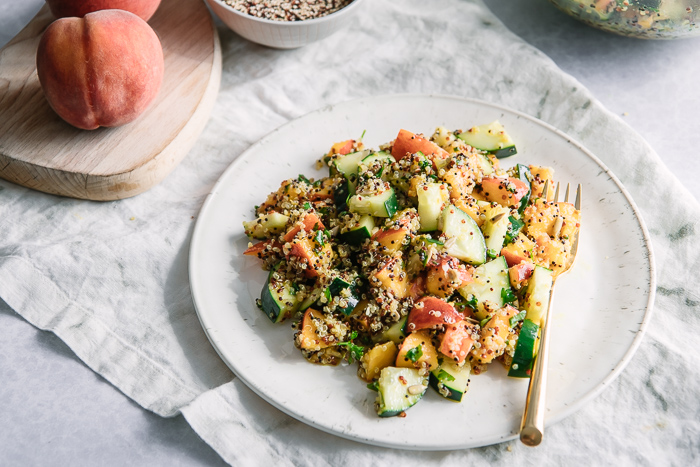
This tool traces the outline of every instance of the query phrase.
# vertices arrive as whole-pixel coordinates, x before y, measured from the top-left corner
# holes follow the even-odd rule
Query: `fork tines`
[[[579,211],[581,207],[582,191],[582,185],[578,183],[576,194],[576,198],[574,203],[574,207]],[[545,200],[548,200],[549,184],[549,180],[546,180],[543,189],[542,194]],[[561,183],[557,183],[555,188],[554,199],[553,197],[554,202],[557,202],[559,198],[560,184]],[[570,185],[571,184],[567,183],[564,200],[564,202],[569,202],[570,190]]]

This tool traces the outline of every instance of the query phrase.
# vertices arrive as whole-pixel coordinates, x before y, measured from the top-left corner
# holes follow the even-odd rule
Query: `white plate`
[[[402,418],[379,419],[373,410],[375,396],[355,374],[356,366],[324,367],[307,363],[293,346],[290,324],[273,325],[255,305],[267,273],[261,270],[257,259],[241,255],[249,243],[243,232],[242,221],[254,218],[253,209],[285,179],[303,174],[317,177],[326,175],[313,169],[314,162],[335,142],[358,137],[366,130],[364,141],[371,148],[392,140],[401,128],[430,135],[437,125],[458,130],[500,119],[517,145],[518,155],[501,161],[507,166],[520,162],[554,167],[556,180],[583,184],[583,223],[577,260],[572,270],[557,283],[554,302],[547,407],[547,424],[560,420],[600,393],[625,367],[639,344],[651,314],[655,286],[653,263],[648,234],[632,200],[615,176],[592,154],[558,130],[527,115],[484,102],[446,96],[394,95],[352,101],[318,110],[282,126],[251,147],[225,171],[204,204],[196,224],[190,250],[190,282],[195,305],[204,330],[223,360],[250,388],[274,406],[301,421],[332,434],[370,444],[407,449],[438,450],[484,446],[517,437],[528,381],[508,378],[502,366],[495,362],[487,373],[473,377],[469,391],[460,405],[447,401],[432,390]]]

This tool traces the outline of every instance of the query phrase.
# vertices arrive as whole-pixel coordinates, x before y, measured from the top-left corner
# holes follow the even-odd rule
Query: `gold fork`
[[[543,438],[544,430],[545,395],[546,391],[549,344],[549,336],[550,320],[552,312],[552,300],[556,278],[554,278],[550,292],[549,301],[541,331],[541,340],[529,383],[527,397],[520,430],[520,439],[525,445],[536,446],[540,444]],[[577,252],[579,235],[577,231],[576,237],[573,241],[568,261],[559,276],[568,271],[573,263]],[[581,210],[582,186],[578,184],[574,206],[577,210]],[[549,185],[548,180],[543,187],[543,196],[548,201]],[[557,184],[554,196],[555,203],[559,198],[559,184]],[[568,202],[570,188],[567,184],[564,202]]]

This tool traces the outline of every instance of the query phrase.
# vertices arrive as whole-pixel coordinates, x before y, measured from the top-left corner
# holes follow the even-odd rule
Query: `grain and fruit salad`
[[[519,164],[504,170],[499,160],[516,154],[516,146],[498,121],[464,131],[439,128],[429,137],[402,129],[394,140],[375,149],[366,148],[361,139],[336,142],[317,164],[329,167],[329,176],[316,180],[302,176],[286,180],[255,209],[256,219],[244,223],[245,233],[253,240],[244,254],[259,258],[269,274],[257,304],[272,322],[293,321],[294,344],[309,362],[325,365],[357,362],[357,373],[370,389],[378,391],[375,407],[379,416],[401,416],[422,398],[430,385],[442,397],[460,402],[468,388],[471,374],[481,374],[495,359],[507,368],[509,377],[529,377],[553,281],[566,264],[580,225],[580,212],[571,204],[543,198],[543,185],[554,176],[551,168]]]

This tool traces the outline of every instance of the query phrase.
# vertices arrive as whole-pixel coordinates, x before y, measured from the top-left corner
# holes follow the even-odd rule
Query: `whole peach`
[[[52,13],[56,18],[71,17],[84,17],[86,14],[100,10],[111,9],[118,9],[131,12],[142,18],[144,21],[148,21],[158,8],[161,0],[46,0]]]
[[[47,100],[59,116],[72,125],[82,129],[95,129],[101,126],[112,127],[131,122],[147,109],[157,95],[163,79],[164,63],[162,47],[156,34],[148,24],[136,15],[122,10],[102,10],[88,14],[83,18],[62,18],[52,23],[43,34],[38,47],[36,60],[38,77]]]

